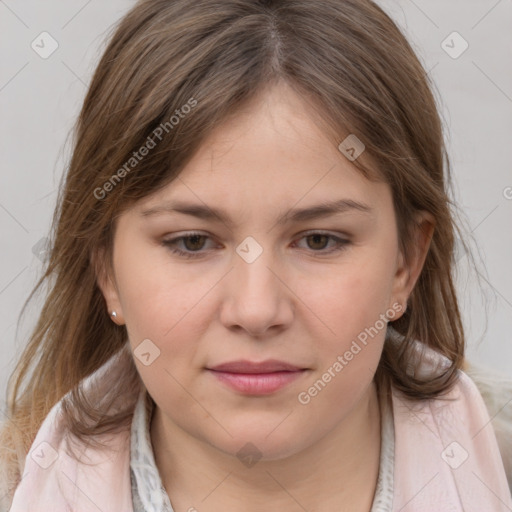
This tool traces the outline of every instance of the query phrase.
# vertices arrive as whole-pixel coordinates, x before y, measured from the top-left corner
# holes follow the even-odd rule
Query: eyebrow
[[[342,199],[328,202],[324,202],[308,207],[291,209],[277,217],[276,223],[281,225],[286,223],[306,221],[338,214],[357,211],[366,214],[372,214],[373,210],[369,205],[350,199]],[[220,221],[229,226],[232,227],[234,223],[226,212],[221,209],[207,206],[203,204],[188,203],[181,201],[170,201],[144,210],[140,212],[141,216],[146,218],[150,216],[167,213],[168,214],[179,213],[188,215],[205,220]]]

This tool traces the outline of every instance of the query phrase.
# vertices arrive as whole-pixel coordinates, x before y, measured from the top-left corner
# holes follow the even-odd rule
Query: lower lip
[[[266,395],[278,391],[295,380],[303,374],[305,370],[293,371],[287,371],[258,374],[252,374],[232,373],[209,370],[215,377],[231,388],[244,394],[259,395]]]

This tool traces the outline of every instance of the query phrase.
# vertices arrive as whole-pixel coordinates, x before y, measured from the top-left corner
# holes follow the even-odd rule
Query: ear
[[[124,324],[124,317],[120,301],[117,287],[111,266],[107,260],[105,249],[102,247],[94,250],[90,253],[90,261],[96,276],[96,282],[104,297],[108,309],[107,314],[116,324],[120,325]],[[111,315],[113,311],[117,312],[115,318]]]
[[[415,221],[411,244],[409,261],[407,263],[402,252],[400,250],[397,267],[394,279],[393,290],[394,303],[398,302],[405,309],[409,297],[418,279],[424,264],[431,242],[435,227],[435,219],[429,212],[423,211],[419,211],[415,216]]]

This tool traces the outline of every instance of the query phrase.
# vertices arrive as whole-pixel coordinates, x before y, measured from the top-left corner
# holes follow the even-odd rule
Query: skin
[[[306,103],[283,83],[265,92],[233,118],[218,126],[180,175],[164,189],[138,203],[118,218],[114,240],[113,275],[104,277],[100,271],[98,281],[110,311],[117,311],[116,322],[126,326],[132,351],[146,338],[159,348],[160,354],[148,367],[133,357],[141,378],[156,405],[150,429],[156,464],[175,511],[185,511],[338,510],[367,511],[371,508],[378,474],[380,447],[380,415],[374,376],[383,348],[385,327],[306,405],[299,403],[298,394],[309,389],[350,347],[353,340],[395,305],[404,305],[420,273],[433,230],[433,218],[421,211],[414,254],[407,266],[400,251],[391,191],[387,184],[368,181],[323,133]],[[239,359],[262,361],[271,357],[309,369],[286,387],[267,396],[250,396],[231,390],[204,368]],[[280,213],[346,197],[372,206],[371,214],[353,210],[326,217],[280,225],[275,222]],[[225,209],[234,225],[168,212],[143,217],[140,212],[174,199]],[[235,250],[248,235],[254,238],[264,251],[254,262],[248,264]],[[175,247],[202,255],[188,259],[171,252],[173,247],[162,245],[162,241],[181,236],[196,230],[208,238],[181,240]],[[251,468],[243,464],[236,454],[249,441],[262,457]],[[349,241],[337,252],[335,239],[304,235],[311,229]]]

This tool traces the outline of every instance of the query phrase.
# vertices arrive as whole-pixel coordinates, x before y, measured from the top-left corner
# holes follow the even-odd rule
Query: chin
[[[229,455],[239,458],[242,462],[247,459],[248,460],[271,461],[284,459],[294,455],[300,451],[303,443],[298,439],[290,435],[290,432],[284,429],[280,432],[278,432],[279,427],[272,432],[272,428],[258,428],[256,425],[249,428],[243,429],[236,432],[228,428],[233,437],[223,438],[222,442],[211,440],[210,444],[219,450]]]

